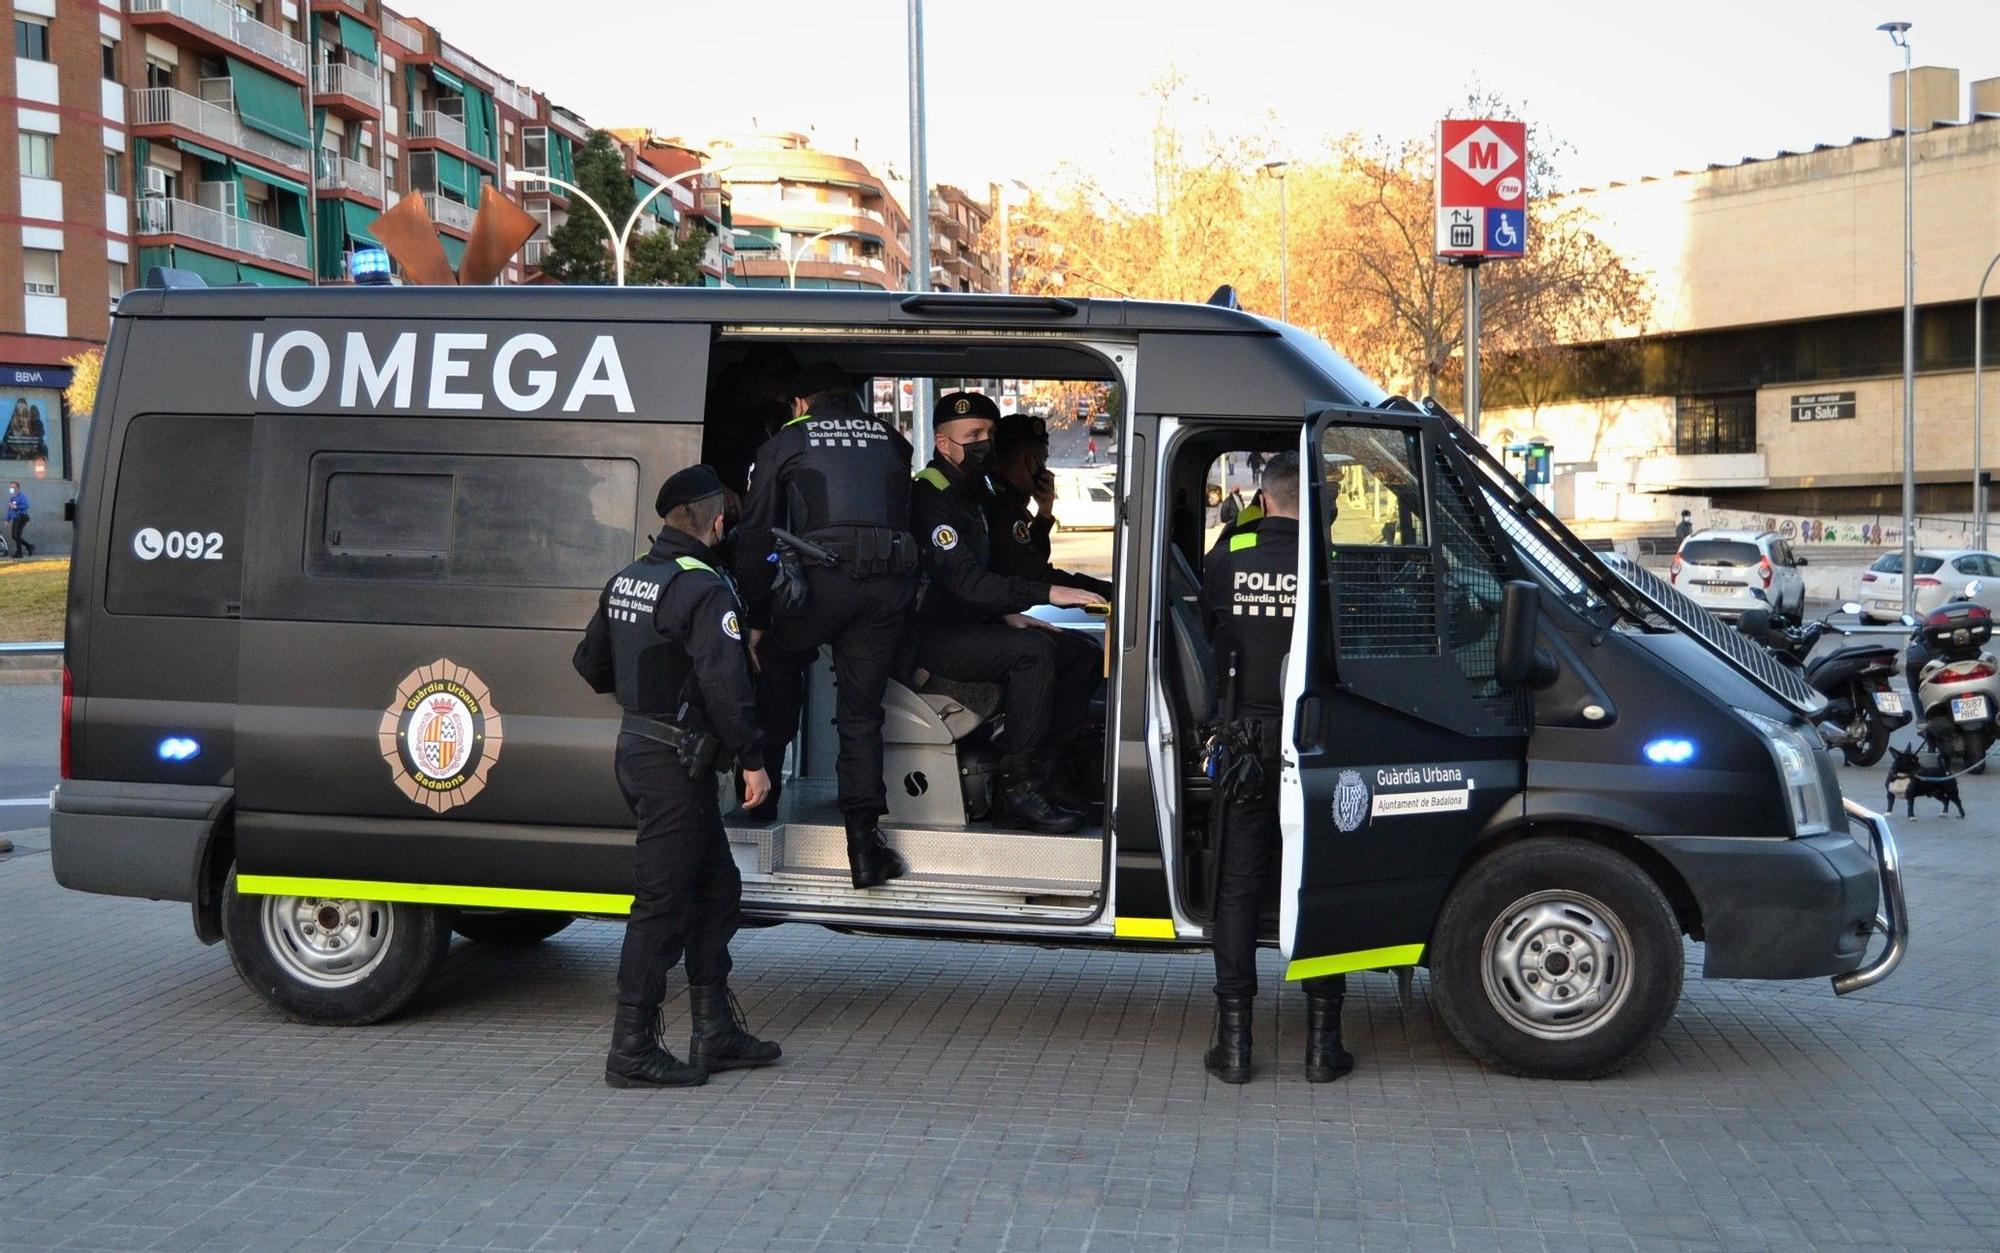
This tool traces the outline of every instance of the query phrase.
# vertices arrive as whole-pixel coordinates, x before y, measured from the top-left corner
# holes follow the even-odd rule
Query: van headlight
[[[1830,830],[1828,800],[1818,767],[1815,746],[1800,732],[1765,716],[1739,709],[1738,713],[1764,736],[1776,761],[1780,778],[1789,794],[1795,834],[1800,837],[1825,833]]]

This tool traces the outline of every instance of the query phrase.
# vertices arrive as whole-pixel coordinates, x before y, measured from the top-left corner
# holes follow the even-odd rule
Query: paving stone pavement
[[[400,1019],[369,1029],[314,1029],[283,1021],[238,982],[223,951],[192,939],[186,907],[76,895],[53,885],[43,831],[19,833],[19,852],[0,860],[0,1246],[12,1248],[619,1249],[1992,1249],[2000,1246],[2000,1014],[1991,956],[2000,941],[2000,777],[1965,780],[1973,819],[1900,818],[1916,934],[1904,969],[1877,989],[1838,1001],[1824,984],[1690,983],[1666,1035],[1621,1076],[1588,1084],[1526,1081],[1486,1071],[1443,1034],[1420,976],[1408,1010],[1387,975],[1357,978],[1346,1017],[1357,1073],[1323,1088],[1298,1076],[1304,1016],[1297,991],[1259,1001],[1257,1082],[1235,1089],[1208,1081],[1198,1060],[1209,1026],[1207,955],[1091,952],[847,937],[799,925],[744,933],[737,944],[740,994],[753,1026],[784,1041],[784,1065],[676,1093],[615,1093],[600,1083],[619,927],[584,923],[528,951],[457,944],[444,974]],[[1855,795],[1873,795],[1878,771],[1846,772]]]

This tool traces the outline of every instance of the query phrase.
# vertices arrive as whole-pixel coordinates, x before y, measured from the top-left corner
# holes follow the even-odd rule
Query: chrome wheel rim
[[[1588,1035],[1616,1015],[1630,995],[1632,943],[1626,927],[1613,911],[1592,897],[1575,891],[1552,890],[1528,894],[1501,912],[1487,932],[1482,948],[1482,979],[1488,1000],[1512,1027],[1542,1040],[1564,1040]]]
[[[393,937],[395,914],[389,903],[335,898],[267,896],[260,914],[266,947],[286,972],[304,984],[322,988],[346,987],[366,978],[385,960]]]

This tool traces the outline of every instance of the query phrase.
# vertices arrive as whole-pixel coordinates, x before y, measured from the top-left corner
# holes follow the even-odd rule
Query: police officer
[[[1219,677],[1234,669],[1234,678],[1220,680],[1227,767],[1218,781],[1223,818],[1212,935],[1218,1011],[1214,1042],[1203,1060],[1208,1071],[1226,1083],[1244,1083],[1251,1077],[1251,1005],[1257,991],[1256,946],[1260,914],[1276,883],[1280,852],[1279,755],[1282,720],[1281,665],[1290,649],[1297,598],[1300,470],[1296,453],[1272,456],[1262,472],[1263,516],[1255,531],[1241,533],[1209,562],[1204,574],[1203,605]],[[1346,977],[1340,975],[1304,981],[1309,1006],[1305,1074],[1309,1082],[1331,1082],[1352,1070],[1353,1059],[1342,1047],[1340,1021]]]
[[[613,1087],[696,1085],[714,1071],[768,1065],[779,1059],[780,1047],[749,1034],[725,982],[732,965],[728,945],[740,922],[741,883],[720,818],[716,770],[733,760],[744,771],[747,796],[756,801],[768,790],[739,605],[729,581],[709,564],[725,527],[725,488],[710,466],[697,465],[669,477],[657,495],[656,510],[666,523],[649,551],[609,580],[574,658],[576,669],[597,692],[614,692],[625,712],[617,742],[616,777],[638,820],[634,899],[618,969],[616,1022],[606,1065],[606,1082]],[[687,1063],[678,1060],[660,1040],[659,1018],[668,972],[685,955],[694,1023]]]
[[[1058,802],[1046,789],[1057,714],[1056,688],[1062,681],[1054,630],[1021,612],[1037,604],[1076,606],[1105,603],[1097,592],[1053,584],[1046,578],[1007,576],[989,568],[990,543],[985,515],[997,406],[983,395],[958,391],[939,398],[933,417],[935,454],[912,488],[910,515],[929,583],[922,600],[915,656],[919,668],[960,681],[1001,683],[1004,690],[1004,726],[997,746],[1003,751],[1001,793],[1016,822],[1036,830],[1057,833],[1078,830],[1085,815]]]
[[[1018,412],[1001,417],[995,426],[991,492],[984,504],[990,546],[989,569],[998,574],[1089,591],[1108,601],[1114,586],[1106,580],[1053,567],[1051,536],[1055,526],[1053,478],[1048,468],[1048,435],[1045,420]],[[1091,813],[1097,805],[1073,787],[1062,763],[1073,761],[1076,738],[1102,677],[1103,646],[1072,630],[1054,636],[1059,676],[1054,697],[1051,792],[1063,806]]]
[[[806,366],[795,379],[795,416],[760,447],[737,541],[739,580],[747,599],[754,654],[760,667],[759,706],[764,760],[776,767],[798,728],[805,673],[824,643],[831,643],[836,682],[837,802],[845,819],[851,878],[855,888],[873,888],[907,873],[907,862],[886,843],[878,824],[888,808],[883,778],[883,696],[914,596],[918,554],[909,530],[911,444],[863,408],[847,375],[831,363]],[[783,528],[819,550],[816,558],[779,550],[772,528]],[[745,808],[754,819],[775,815],[776,787],[767,802]]]

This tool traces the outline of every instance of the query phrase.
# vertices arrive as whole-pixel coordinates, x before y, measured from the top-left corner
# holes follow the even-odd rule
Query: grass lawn
[[[63,639],[69,563],[66,559],[24,560],[0,559],[0,641],[42,641]]]

